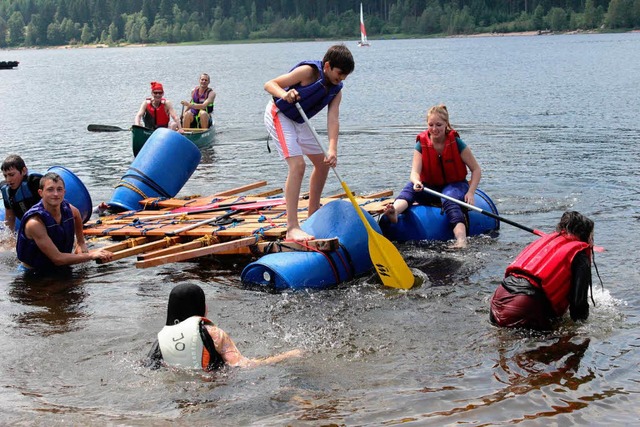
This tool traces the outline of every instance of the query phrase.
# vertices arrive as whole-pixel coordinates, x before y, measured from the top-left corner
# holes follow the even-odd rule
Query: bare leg
[[[324,163],[324,154],[318,154],[316,155],[308,155],[314,166],[313,170],[310,177],[310,186],[308,210],[308,216],[310,216],[320,208],[320,201],[322,192],[327,179],[330,166]]]
[[[201,111],[200,114],[200,128],[203,129],[208,129],[209,125],[209,114],[204,111]]]
[[[183,128],[191,128],[192,123],[193,119],[193,115],[190,110],[189,110],[185,112],[183,118]]]
[[[467,246],[466,228],[465,224],[461,222],[456,225],[453,230],[456,241],[452,248],[466,248]]]
[[[406,210],[409,206],[408,202],[403,199],[396,199],[393,204],[389,204],[385,207],[384,214],[388,218],[389,222],[394,223],[394,224],[398,222],[398,215]]]
[[[289,170],[285,186],[286,211],[287,215],[287,229],[286,238],[290,240],[301,241],[310,240],[315,237],[303,231],[300,227],[298,219],[298,203],[301,185],[304,176],[305,166],[305,162],[303,156],[294,156],[286,159]]]

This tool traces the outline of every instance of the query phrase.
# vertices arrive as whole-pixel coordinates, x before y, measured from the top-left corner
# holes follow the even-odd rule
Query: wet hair
[[[322,63],[329,62],[330,68],[338,67],[344,74],[348,74],[352,73],[355,67],[355,63],[352,54],[348,48],[343,44],[338,44],[330,47],[325,54]]]
[[[13,168],[21,172],[26,166],[25,162],[20,156],[16,155],[8,155],[3,162],[0,168],[1,171],[6,172]]]
[[[446,122],[446,132],[450,132],[452,129],[449,119],[449,115],[447,107],[443,104],[438,104],[440,105],[432,106],[428,111],[426,117],[428,123],[429,118],[432,114],[436,114],[440,116],[440,118]]]
[[[209,74],[205,73],[203,73],[199,76],[201,77],[206,76],[206,77],[210,83],[210,81],[211,80]]]
[[[44,189],[45,183],[45,181],[50,180],[56,183],[61,182],[65,187],[65,184],[63,178],[58,174],[54,172],[49,172],[47,173],[41,177],[40,181],[39,186],[40,189]]]
[[[573,235],[579,238],[581,241],[589,243],[589,240],[594,229],[594,222],[590,219],[576,211],[565,211],[556,227],[556,232],[565,232]]]
[[[177,324],[193,316],[205,316],[206,312],[206,305],[204,292],[200,286],[193,284],[181,284],[174,287],[170,293],[169,297],[167,313],[166,325],[169,326]]]

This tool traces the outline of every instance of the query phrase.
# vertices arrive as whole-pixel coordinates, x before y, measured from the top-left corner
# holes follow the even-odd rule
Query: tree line
[[[173,0],[0,0],[0,47],[26,47],[93,44],[98,43],[112,45],[138,43],[220,42],[274,39],[359,38],[359,0],[191,0],[186,2]],[[414,37],[479,33],[499,33],[529,31],[614,30],[640,28],[640,0],[363,0],[363,5],[368,38],[399,36]]]

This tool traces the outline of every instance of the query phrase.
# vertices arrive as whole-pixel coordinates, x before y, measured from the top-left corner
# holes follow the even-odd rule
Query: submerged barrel
[[[157,128],[149,138],[135,158],[128,170],[117,185],[113,195],[108,204],[111,210],[140,210],[139,201],[147,198],[158,197],[172,198],[177,194],[192,175],[201,160],[201,153],[195,145],[180,133],[164,128]]]
[[[241,274],[243,284],[264,286],[273,290],[296,289],[323,289],[357,277],[373,269],[368,247],[368,236],[364,225],[351,203],[344,200],[337,200],[326,204],[303,223],[302,229],[320,239],[339,237],[340,249],[329,252],[283,252],[268,254],[251,263],[244,268]],[[368,213],[363,211],[372,228],[379,232],[379,226]]]
[[[453,231],[441,206],[431,206],[415,205],[398,216],[397,224],[391,224],[385,215],[380,217],[380,227],[384,236],[393,241],[401,242],[420,241],[445,241],[454,239]],[[469,226],[468,235],[472,236],[489,233],[499,229],[500,225],[499,221],[472,209],[468,214]],[[475,193],[475,206],[485,211],[499,215],[496,206],[486,193],[478,189]]]
[[[46,171],[57,173],[63,179],[65,186],[65,200],[77,208],[80,212],[83,223],[88,221],[90,219],[92,212],[92,201],[89,193],[86,187],[80,179],[72,172],[68,169],[62,166],[52,166]]]

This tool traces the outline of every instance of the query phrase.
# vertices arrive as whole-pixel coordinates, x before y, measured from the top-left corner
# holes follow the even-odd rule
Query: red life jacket
[[[168,127],[169,122],[170,118],[166,110],[165,105],[166,99],[162,97],[160,106],[157,109],[153,106],[151,98],[147,98],[147,105],[146,110],[148,114],[153,118],[155,123],[155,127]]]
[[[457,146],[456,137],[460,137],[455,130],[451,130],[446,137],[444,150],[441,155],[437,153],[427,131],[420,133],[415,140],[420,142],[422,153],[422,168],[420,176],[421,181],[428,187],[441,187],[449,183],[465,181],[467,173],[467,168],[465,164],[462,160]]]
[[[505,276],[512,275],[526,278],[534,286],[543,290],[557,316],[562,316],[566,311],[569,305],[568,295],[571,287],[571,264],[576,254],[590,247],[588,243],[578,240],[575,236],[555,232],[544,236],[527,246],[506,269]]]

